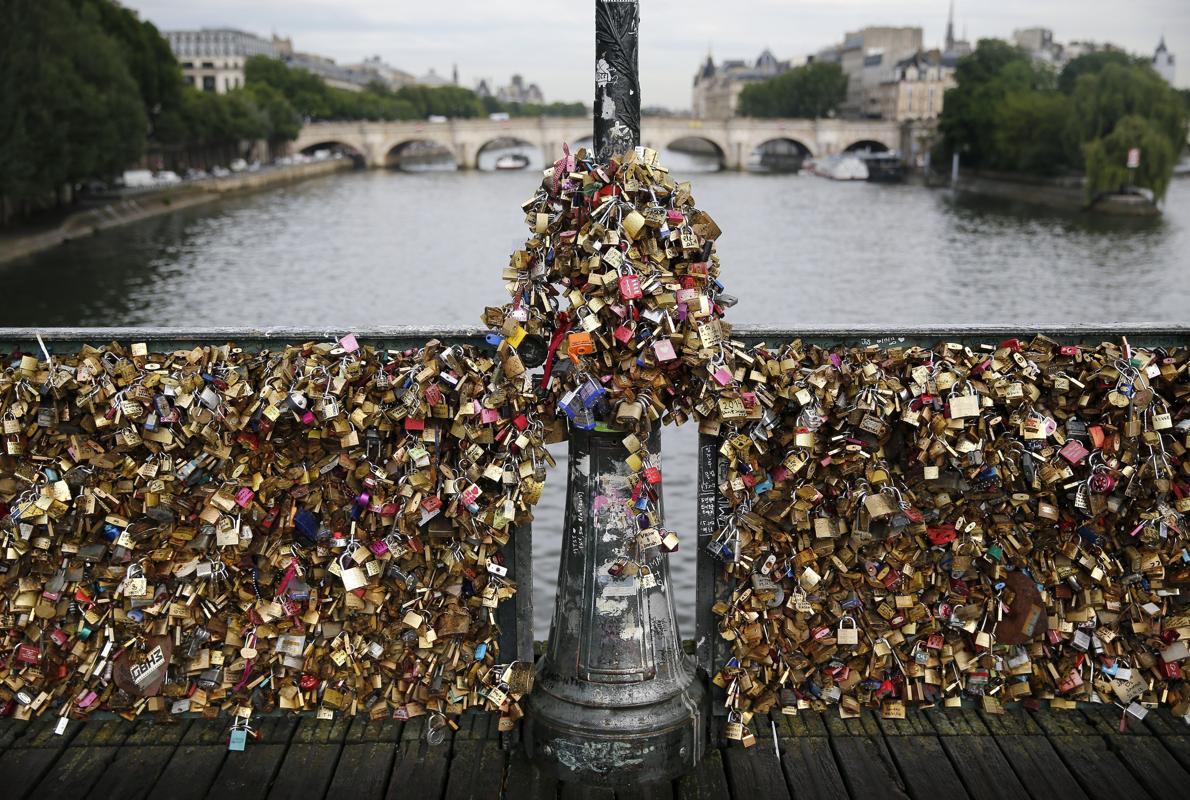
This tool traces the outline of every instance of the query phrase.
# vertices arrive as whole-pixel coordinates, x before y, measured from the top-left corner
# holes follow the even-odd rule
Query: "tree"
[[[1016,91],[1005,96],[998,106],[999,119],[993,131],[992,142],[993,147],[989,166],[999,169],[1017,171],[1040,175],[1058,175],[1076,166],[1080,160],[1077,141],[1070,141],[1069,124],[1072,103],[1067,96],[1056,92]]]
[[[94,7],[75,8],[66,0],[10,0],[0,5],[0,72],[4,94],[0,95],[0,193],[28,205],[68,184],[111,177],[142,155],[147,124],[141,95],[115,42],[102,31]]]
[[[131,75],[138,85],[147,116],[152,123],[159,114],[177,108],[181,102],[182,76],[179,66],[168,43],[152,23],[140,20],[135,13],[109,0],[70,0],[76,10],[91,9],[104,32],[115,41]]]
[[[1172,142],[1184,142],[1186,138],[1187,110],[1178,93],[1148,66],[1126,65],[1110,62],[1097,72],[1079,75],[1073,92],[1074,112],[1072,123],[1075,133],[1081,141],[1086,142],[1109,135],[1122,118],[1135,115],[1144,117]]]
[[[1058,90],[1065,94],[1069,95],[1073,93],[1078,78],[1085,74],[1094,74],[1099,72],[1106,66],[1110,64],[1125,66],[1139,65],[1144,63],[1141,59],[1131,56],[1124,52],[1114,50],[1087,53],[1076,58],[1067,63],[1058,77]]]
[[[939,131],[942,136],[942,154],[947,161],[953,152],[961,153],[964,163],[973,166],[990,166],[1003,163],[1004,159],[996,157],[995,131],[1000,117],[1001,104],[1010,93],[1024,93],[1053,88],[1053,76],[1047,69],[1036,67],[1025,52],[1001,40],[980,40],[975,51],[958,62],[955,73],[956,87],[945,92],[943,110],[939,120]]]
[[[739,106],[739,115],[766,118],[782,117],[787,118],[821,118],[833,113],[845,99],[848,81],[839,64],[811,63],[793,69],[774,78],[745,86],[740,95]]]
[[[1167,191],[1179,151],[1153,121],[1138,115],[1130,115],[1119,120],[1108,136],[1090,141],[1084,147],[1087,177],[1087,189],[1089,200],[1105,192],[1116,192],[1130,184],[1151,189],[1155,199],[1161,200]],[[1134,171],[1127,168],[1128,151],[1133,148],[1140,149],[1140,164]]]

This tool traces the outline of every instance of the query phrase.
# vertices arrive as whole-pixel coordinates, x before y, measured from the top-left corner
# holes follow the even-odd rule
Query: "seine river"
[[[375,325],[477,325],[483,307],[504,302],[501,270],[525,233],[520,203],[532,195],[538,173],[403,173],[349,172],[146,221],[0,267],[4,301],[0,325],[306,326],[340,333]],[[977,201],[913,185],[842,184],[812,177],[722,173],[695,175],[695,197],[725,230],[719,244],[725,284],[741,300],[730,314],[734,322],[807,326],[819,323],[893,326],[918,323],[1186,323],[1190,291],[1190,179],[1174,181],[1163,218],[1153,221],[1090,220],[997,202]],[[673,561],[672,580],[683,634],[691,637],[694,578],[694,473],[696,432],[690,427],[665,432],[667,519],[685,538]],[[536,636],[547,635],[557,574],[564,486],[561,469],[547,487],[535,527]]]

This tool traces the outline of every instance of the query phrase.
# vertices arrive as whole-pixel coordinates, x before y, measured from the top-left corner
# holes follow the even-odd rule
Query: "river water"
[[[500,272],[526,232],[519,204],[533,194],[535,173],[404,173],[373,171],[338,174],[263,194],[232,199],[131,225],[0,267],[4,301],[0,325],[305,326],[341,333],[374,325],[476,325],[483,307],[504,302]],[[812,177],[716,173],[695,176],[695,197],[726,231],[719,243],[724,283],[741,299],[730,315],[733,322],[779,325],[961,323],[1185,323],[1190,289],[1190,179],[1174,181],[1163,218],[1151,221],[1105,220],[1063,215],[908,185],[843,184]],[[667,521],[684,536],[682,549],[672,557],[672,580],[683,635],[693,635],[695,430],[665,431]],[[559,556],[564,483],[560,469],[546,488],[535,526],[535,626],[538,639],[548,634]]]

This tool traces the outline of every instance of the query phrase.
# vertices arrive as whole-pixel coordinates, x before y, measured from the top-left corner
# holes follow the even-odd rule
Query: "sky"
[[[389,0],[124,0],[124,4],[164,30],[206,27],[233,27],[267,36],[273,33],[293,37],[295,48],[351,63],[376,53],[392,65],[419,76],[432,68],[446,77],[457,63],[461,84],[472,88],[481,77],[503,86],[515,72],[540,85],[548,101],[591,101],[593,90],[593,0],[448,0],[442,4]],[[767,46],[779,58],[801,63],[805,56],[841,40],[844,32],[868,25],[921,26],[926,47],[941,45],[946,28],[947,0],[641,0],[641,75],[643,104],[682,109],[690,108],[692,77],[710,50],[715,59],[738,58],[753,60]],[[955,0],[956,36],[966,29],[968,38],[1010,37],[1014,28],[1049,27],[1058,42],[1077,40],[1109,41],[1136,53],[1151,55],[1161,35],[1178,60],[1177,85],[1190,87],[1190,0]]]

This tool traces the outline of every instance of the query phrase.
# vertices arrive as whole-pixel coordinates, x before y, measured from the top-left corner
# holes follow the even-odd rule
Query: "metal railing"
[[[232,342],[245,349],[266,350],[304,342],[333,340],[352,332],[360,342],[387,349],[417,348],[432,339],[487,348],[484,329],[473,327],[437,328],[398,326],[358,330],[282,327],[134,328],[0,328],[0,350],[40,353],[39,334],[52,354],[70,352],[85,344],[146,342],[151,350],[169,350]],[[965,345],[996,344],[1008,338],[1029,338],[1040,333],[1066,343],[1090,344],[1127,338],[1131,345],[1145,347],[1190,346],[1190,325],[1106,325],[984,326],[934,325],[890,328],[871,326],[819,326],[803,328],[759,326],[735,326],[733,337],[748,344],[765,343],[773,345],[798,339],[816,346],[934,346],[941,342],[954,342]],[[711,677],[730,656],[728,644],[718,636],[712,605],[731,596],[735,586],[706,549],[729,509],[719,496],[721,439],[700,434],[698,447],[696,604],[694,637],[697,665]],[[501,652],[515,652],[518,659],[533,659],[533,617],[532,526],[521,526],[503,551],[519,589],[512,603],[501,604],[497,617],[502,631]],[[712,710],[722,714],[722,690],[712,685]]]

